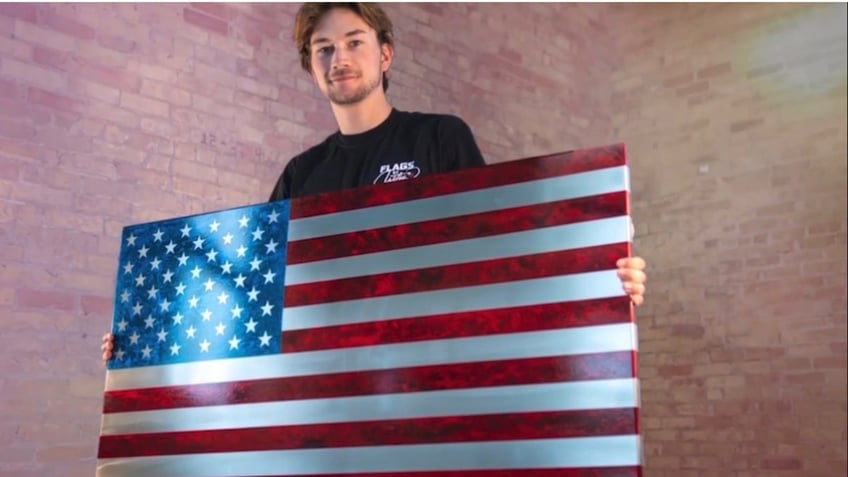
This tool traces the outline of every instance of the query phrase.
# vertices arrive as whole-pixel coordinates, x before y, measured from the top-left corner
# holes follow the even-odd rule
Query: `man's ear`
[[[388,71],[392,63],[394,52],[393,46],[389,43],[385,43],[381,45],[381,71],[386,72]]]

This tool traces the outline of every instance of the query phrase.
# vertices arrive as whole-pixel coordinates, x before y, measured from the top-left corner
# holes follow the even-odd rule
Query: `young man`
[[[483,158],[469,127],[456,116],[402,112],[389,105],[385,92],[389,83],[387,75],[393,60],[393,28],[390,19],[378,5],[352,3],[307,3],[301,7],[296,18],[293,36],[298,49],[302,68],[311,75],[323,94],[329,99],[339,130],[314,147],[295,157],[289,162],[273,190],[270,199],[277,200],[374,184],[411,179],[426,174],[451,171],[484,164]]]
[[[385,12],[378,5],[358,3],[308,3],[303,5],[296,16],[294,36],[303,69],[311,75],[319,88],[329,101],[339,129],[322,142],[292,159],[281,174],[269,199],[273,201],[374,184],[413,179],[421,175],[484,165],[484,160],[468,125],[458,117],[448,115],[401,112],[391,106],[385,94],[389,81],[387,75],[393,60],[393,26]],[[642,303],[645,290],[645,261],[638,257],[620,259],[617,264],[622,286],[637,306]],[[103,360],[110,359],[113,346],[112,334],[103,336]]]

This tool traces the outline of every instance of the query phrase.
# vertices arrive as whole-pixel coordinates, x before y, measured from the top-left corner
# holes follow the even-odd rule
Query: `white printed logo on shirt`
[[[419,177],[421,170],[416,166],[414,161],[410,161],[408,162],[402,162],[391,164],[385,164],[380,166],[380,173],[375,179],[373,183],[376,184],[381,182],[386,183],[394,182]]]

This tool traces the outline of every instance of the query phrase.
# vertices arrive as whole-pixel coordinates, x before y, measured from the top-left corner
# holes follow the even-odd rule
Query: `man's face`
[[[376,91],[382,94],[382,75],[390,66],[393,51],[389,45],[380,45],[375,31],[358,15],[346,8],[334,8],[325,14],[314,30],[310,42],[312,74],[320,89],[331,102],[338,105],[348,105],[358,103]]]

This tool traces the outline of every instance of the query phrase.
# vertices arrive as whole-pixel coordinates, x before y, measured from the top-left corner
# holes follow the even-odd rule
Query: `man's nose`
[[[346,67],[349,65],[349,55],[347,51],[344,47],[340,45],[334,49],[333,54],[331,60],[331,67],[334,69],[338,69]]]

